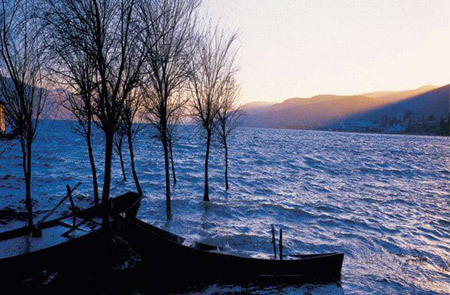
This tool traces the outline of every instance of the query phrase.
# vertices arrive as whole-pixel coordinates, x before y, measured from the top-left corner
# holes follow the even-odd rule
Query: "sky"
[[[238,76],[241,87],[240,102],[245,103],[252,101],[264,101],[279,102],[292,97],[309,97],[319,94],[358,94],[372,91],[413,89],[425,85],[444,85],[450,83],[450,0],[378,0],[374,1],[358,0],[314,0],[203,0],[201,14],[205,18],[219,23],[228,30],[239,32],[239,52],[237,61],[240,69]]]

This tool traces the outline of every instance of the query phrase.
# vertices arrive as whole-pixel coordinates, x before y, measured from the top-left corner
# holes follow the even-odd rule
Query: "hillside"
[[[63,99],[66,94],[66,90],[59,88],[54,89],[44,89],[44,95],[45,99],[44,106],[40,119],[59,120],[72,120],[75,118],[70,111],[64,108],[61,104]],[[13,87],[12,80],[9,78],[5,78],[5,82],[8,87]],[[0,100],[2,99],[0,92]]]
[[[381,99],[390,101],[391,102],[396,102],[416,96],[433,90],[438,88],[438,87],[430,85],[426,85],[413,90],[397,91],[383,91],[373,92],[361,94],[363,96]]]
[[[426,86],[411,90],[401,91],[382,91],[349,96],[327,95],[320,95],[309,98],[292,98],[276,104],[248,104],[244,106],[246,113],[243,125],[250,127],[312,129],[369,132],[398,133],[433,134],[448,134],[449,103],[449,85],[441,87]]]

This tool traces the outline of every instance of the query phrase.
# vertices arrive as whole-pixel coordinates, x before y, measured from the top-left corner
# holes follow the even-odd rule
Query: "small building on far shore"
[[[6,121],[5,114],[5,105],[2,99],[0,97],[0,135],[2,135],[6,132],[6,128],[5,119]]]

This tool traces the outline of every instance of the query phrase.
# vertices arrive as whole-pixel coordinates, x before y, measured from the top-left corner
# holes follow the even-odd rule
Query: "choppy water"
[[[223,191],[223,151],[217,146],[213,150],[211,169],[211,204],[202,203],[203,165],[203,150],[202,139],[193,127],[181,127],[175,149],[175,159],[178,176],[178,185],[173,191],[173,220],[166,223],[165,214],[162,151],[160,144],[147,129],[136,142],[137,165],[141,181],[147,196],[139,213],[143,219],[173,232],[190,238],[224,246],[231,252],[238,252],[253,256],[266,256],[271,255],[270,224],[283,228],[285,253],[311,253],[337,251],[345,253],[342,280],[341,284],[274,287],[211,285],[200,292],[208,294],[450,294],[450,138],[434,137],[380,135],[269,129],[238,129],[231,141],[231,189],[227,194]],[[35,147],[33,179],[33,192],[36,210],[46,210],[52,207],[64,193],[66,183],[84,182],[79,193],[90,193],[90,172],[84,140],[73,134],[67,122],[47,123],[42,125]],[[20,155],[17,146],[0,156],[0,208],[9,207],[23,212],[23,191]],[[112,194],[116,194],[134,188],[129,170],[126,184],[121,179],[120,166],[115,158]],[[96,156],[101,157],[101,134],[97,134]],[[0,230],[20,225],[21,220],[0,225]],[[10,143],[0,142],[2,146]]]

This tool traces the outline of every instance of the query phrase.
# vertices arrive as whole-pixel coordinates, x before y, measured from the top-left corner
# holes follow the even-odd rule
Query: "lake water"
[[[383,135],[268,129],[237,129],[231,141],[230,191],[224,192],[223,167],[223,151],[217,143],[213,148],[210,170],[211,204],[202,203],[204,145],[198,130],[192,127],[180,127],[174,153],[179,184],[173,190],[173,221],[165,221],[165,204],[162,147],[148,127],[136,140],[137,169],[146,195],[139,213],[141,218],[167,230],[193,239],[223,246],[229,251],[256,257],[269,257],[272,252],[270,225],[283,228],[284,253],[314,253],[338,251],[345,253],[341,284],[266,287],[252,286],[211,285],[203,288],[200,293],[209,294],[448,294],[450,290],[450,138],[439,137]],[[84,139],[73,133],[69,122],[43,122],[34,149],[33,192],[35,209],[38,215],[52,207],[65,193],[65,184],[83,183],[77,193],[87,195],[91,193],[90,171]],[[24,212],[22,173],[18,143],[0,156],[0,209],[7,207]],[[123,183],[117,156],[114,159],[112,195],[134,188],[130,170],[127,170],[129,180]],[[97,133],[95,151],[98,160],[103,154],[101,133]],[[0,231],[21,225],[23,221],[2,221]],[[0,141],[0,150],[13,143]],[[92,200],[78,197],[80,204]],[[131,294],[143,294],[138,290],[130,290]],[[125,157],[128,165],[128,153]]]

